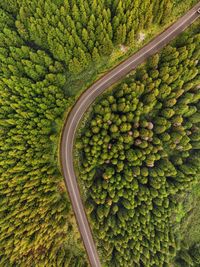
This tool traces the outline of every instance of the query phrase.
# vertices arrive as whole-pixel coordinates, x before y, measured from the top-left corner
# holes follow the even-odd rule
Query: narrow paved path
[[[135,54],[131,56],[92,85],[89,89],[84,92],[74,106],[67,119],[62,132],[60,155],[62,170],[73,208],[79,228],[90,263],[92,267],[100,267],[101,265],[90,227],[86,215],[78,186],[73,164],[73,146],[75,138],[75,134],[79,123],[85,112],[98,96],[104,92],[107,88],[119,80],[144,61],[150,56],[156,53],[178,35],[187,27],[193,23],[200,15],[200,11],[198,12],[200,8],[200,1],[199,3],[167,29],[159,35]]]

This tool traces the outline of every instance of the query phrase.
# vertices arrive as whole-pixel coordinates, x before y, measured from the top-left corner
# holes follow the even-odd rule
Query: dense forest
[[[128,0],[124,1],[118,0],[113,1],[97,0],[58,0],[54,1],[50,0],[36,0],[32,1],[24,0],[18,0],[16,1],[3,1],[0,5],[8,11],[17,14],[15,24],[17,32],[22,39],[31,46],[39,47],[51,54],[53,58],[61,62],[65,69],[74,74],[81,72],[92,62],[99,61],[102,56],[107,56],[111,54],[113,47],[119,44],[133,45],[138,33],[145,29],[149,28],[154,24],[159,24],[163,25],[170,20],[171,9],[176,7],[177,3],[172,0],[164,0],[160,2],[156,0],[142,0],[132,1]]]
[[[184,35],[171,45],[166,46],[161,52],[150,58],[144,66],[139,68],[113,89],[98,100],[93,107],[93,112],[76,144],[80,154],[80,176],[87,191],[86,205],[94,231],[97,237],[102,258],[107,266],[136,266],[140,267],[163,266],[168,266],[176,253],[179,243],[175,235],[172,219],[176,214],[178,204],[176,196],[190,189],[200,179],[200,116],[199,112],[200,108],[199,74],[200,68],[199,61],[200,51],[199,47],[200,41],[200,33]],[[194,253],[195,261],[199,261],[199,244],[186,255]],[[190,266],[182,264],[176,266]]]
[[[47,52],[30,46],[22,39],[14,28],[14,21],[9,14],[1,10],[0,23],[4,29],[0,34],[0,139],[0,200],[1,204],[0,227],[0,266],[63,266],[79,266],[85,266],[83,250],[80,246],[80,240],[69,204],[62,178],[57,166],[56,147],[58,143],[58,134],[63,113],[70,104],[70,100],[65,98],[62,88],[65,79],[62,73],[64,69],[61,63],[52,58]]]
[[[170,9],[179,5],[179,1],[167,0],[159,1],[141,0],[134,1],[72,0],[2,0],[0,5],[0,149],[0,266],[16,267],[31,266],[37,267],[48,266],[83,267],[87,265],[85,254],[76,225],[58,164],[57,154],[59,145],[59,139],[65,112],[74,103],[74,99],[66,95],[64,89],[69,74],[77,74],[88,68],[90,63],[100,61],[103,56],[109,57],[114,48],[121,44],[133,47],[141,30],[148,30],[155,25],[164,26],[170,18]],[[184,1],[189,7],[194,1]],[[191,43],[192,50],[195,44]]]

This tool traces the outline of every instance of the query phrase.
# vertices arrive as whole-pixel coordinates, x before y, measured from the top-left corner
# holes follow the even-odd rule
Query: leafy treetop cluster
[[[175,45],[169,45],[159,54],[152,57],[145,66],[140,68],[114,89],[114,91],[101,98],[94,106],[94,111],[91,119],[77,142],[77,146],[82,156],[81,161],[80,177],[85,183],[88,198],[86,202],[91,221],[102,251],[102,258],[108,266],[143,266],[147,267],[154,266],[169,266],[171,258],[176,253],[176,242],[171,218],[176,208],[175,195],[188,189],[199,177],[200,120],[199,63],[200,49],[199,51],[200,33],[193,36],[182,37]]]

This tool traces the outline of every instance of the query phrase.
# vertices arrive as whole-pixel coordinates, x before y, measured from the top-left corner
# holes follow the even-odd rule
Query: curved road
[[[74,170],[73,161],[73,146],[75,138],[75,134],[79,123],[85,112],[98,96],[103,93],[106,89],[134,69],[149,57],[157,52],[196,20],[200,15],[200,2],[176,22],[140,50],[102,77],[87,90],[83,93],[72,109],[65,123],[62,134],[60,152],[60,157],[63,174],[68,191],[79,228],[90,263],[92,267],[101,267],[101,265],[90,227],[86,215],[82,201]]]

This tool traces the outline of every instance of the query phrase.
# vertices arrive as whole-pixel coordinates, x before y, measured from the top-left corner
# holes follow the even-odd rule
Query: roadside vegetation
[[[199,76],[200,36],[197,23],[196,27],[180,36],[171,45],[167,45],[160,53],[153,56],[147,62],[102,96],[91,108],[92,112],[79,133],[76,145],[76,152],[79,156],[79,175],[85,194],[85,202],[93,230],[97,240],[102,260],[106,266],[169,266],[178,252],[175,266],[193,266],[191,265],[182,265],[183,238],[179,234],[184,232],[187,241],[187,231],[191,232],[189,223],[181,232],[175,226],[174,217],[182,215],[177,208],[187,194],[191,195],[194,184],[198,185],[200,176],[200,134],[200,112]],[[192,242],[187,246],[194,255],[194,262],[199,266],[199,244]],[[183,216],[189,221],[195,219],[192,225],[199,223],[199,214],[194,212],[192,218],[185,212]]]
[[[23,0],[5,0],[0,2],[0,151],[0,266],[19,267],[28,266],[45,267],[57,266],[84,267],[88,265],[62,176],[59,168],[58,157],[59,139],[65,115],[73,104],[81,89],[85,89],[97,76],[99,70],[105,70],[112,66],[124,55],[142,46],[143,42],[139,43],[140,33],[144,32],[147,38],[149,32],[155,34],[166,26],[170,21],[175,20],[177,14],[181,15],[185,10],[180,11],[179,7],[180,3],[169,0],[163,0],[160,6],[158,1],[141,0],[135,1],[116,1],[46,0],[33,1]],[[188,10],[195,1],[181,1],[181,7],[184,2]],[[174,13],[169,12],[173,6]]]

